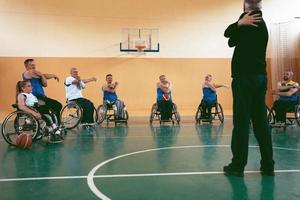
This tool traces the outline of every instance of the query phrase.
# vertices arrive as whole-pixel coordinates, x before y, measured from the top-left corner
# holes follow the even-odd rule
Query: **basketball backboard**
[[[120,51],[123,52],[158,52],[160,51],[159,40],[159,30],[157,29],[132,29],[128,28],[122,30],[122,38],[120,44]]]

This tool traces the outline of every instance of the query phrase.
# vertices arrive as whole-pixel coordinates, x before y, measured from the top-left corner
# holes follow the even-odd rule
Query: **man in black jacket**
[[[266,58],[266,51],[268,40],[268,31],[265,23],[262,17],[261,6],[261,0],[245,0],[244,5],[244,12],[236,23],[230,25],[225,32],[225,37],[229,38],[229,46],[235,48],[232,60],[232,73],[233,111],[233,124],[234,126],[232,135],[231,148],[233,156],[232,161],[229,165],[224,167],[224,173],[228,175],[240,176],[244,176],[244,169],[247,163],[248,155],[249,129],[250,121],[252,121],[254,133],[259,145],[261,154],[261,171],[262,175],[274,176],[274,166],[271,134],[267,119],[267,113],[266,109],[265,98],[267,87]]]

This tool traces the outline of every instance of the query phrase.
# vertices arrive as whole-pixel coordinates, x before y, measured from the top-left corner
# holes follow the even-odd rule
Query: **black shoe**
[[[266,176],[275,176],[274,168],[273,167],[265,168],[261,167],[261,169],[260,167],[261,175]]]
[[[227,165],[229,166],[224,166],[223,170],[225,175],[234,176],[240,177],[244,177],[244,171],[239,169],[237,169],[233,167],[231,166],[233,165]]]
[[[261,169],[261,175],[263,176],[267,176],[274,177],[275,175],[275,174],[274,170],[266,171],[262,171]]]

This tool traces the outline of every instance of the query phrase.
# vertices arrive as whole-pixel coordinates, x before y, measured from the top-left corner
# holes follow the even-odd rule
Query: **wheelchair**
[[[104,100],[104,104],[100,105],[97,109],[98,121],[99,124],[102,124],[105,120],[107,125],[110,123],[108,122],[114,122],[116,126],[118,124],[123,124],[127,125],[128,123],[129,115],[126,107],[124,104],[124,117],[119,119],[116,115],[117,108],[115,104],[115,102],[105,101]]]
[[[269,111],[268,116],[268,121],[271,127],[275,127],[282,128],[285,130],[286,130],[287,126],[291,126],[296,125],[300,126],[300,107],[299,96],[298,98],[298,102],[295,106],[291,106],[291,108],[287,109],[286,116],[286,120],[284,125],[280,127],[276,126],[276,122],[275,118],[276,114],[273,105]]]
[[[67,101],[67,105],[64,106],[61,112],[60,119],[61,117],[61,122],[65,129],[70,130],[76,128],[81,122],[83,115],[83,110],[81,106],[79,105],[74,101]],[[94,122],[97,123],[98,123],[98,117],[96,108],[94,106]]]
[[[33,141],[39,140],[47,136],[49,143],[61,143],[64,139],[62,135],[64,131],[64,127],[58,127],[55,130],[51,127],[46,125],[46,121],[36,119],[32,114],[19,110],[17,105],[13,103],[12,107],[17,110],[7,115],[2,124],[1,131],[3,137],[6,142],[12,146],[16,146],[16,141],[18,136],[22,133],[28,134],[32,137]],[[51,115],[43,115],[52,120],[52,118],[56,119],[56,123],[57,125],[57,120],[54,114],[52,112]],[[55,133],[58,129],[62,130],[60,134]]]
[[[177,108],[177,106],[174,102],[173,105],[172,114],[172,118],[168,121],[162,121],[161,118],[161,114],[158,108],[158,104],[156,103],[154,103],[151,109],[150,118],[150,124],[152,125],[154,121],[159,121],[160,125],[165,122],[172,122],[173,126],[176,122],[179,126],[181,119],[181,118]]]
[[[209,119],[204,118],[202,112],[203,114],[203,107],[202,109],[203,104],[202,100],[200,104],[198,107],[197,111],[195,115],[195,120],[197,124],[201,124],[201,122],[207,122],[212,123],[213,120],[219,120],[223,125],[224,121],[224,115],[222,106],[216,100],[216,102],[212,107],[211,114],[211,118]]]

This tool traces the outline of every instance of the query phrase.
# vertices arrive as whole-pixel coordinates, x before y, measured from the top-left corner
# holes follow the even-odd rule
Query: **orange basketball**
[[[32,144],[32,137],[28,134],[23,133],[19,135],[16,140],[16,146],[23,149],[30,148]]]

